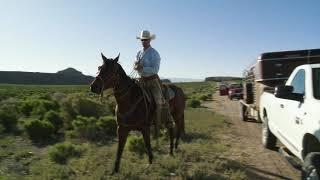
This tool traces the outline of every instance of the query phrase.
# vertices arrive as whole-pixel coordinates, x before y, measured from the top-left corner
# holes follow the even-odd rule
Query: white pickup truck
[[[263,121],[262,136],[262,143],[266,148],[273,149],[275,148],[277,139],[281,141],[291,153],[300,159],[303,164],[302,169],[303,167],[302,175],[303,179],[319,179],[320,169],[320,64],[310,64],[306,65],[302,65],[295,68],[285,85],[277,86],[275,87],[274,91],[265,90],[260,97],[260,117]]]

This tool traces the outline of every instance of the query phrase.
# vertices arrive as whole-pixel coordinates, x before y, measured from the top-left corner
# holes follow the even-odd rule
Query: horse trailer
[[[265,91],[274,91],[274,87],[278,85],[284,85],[290,75],[295,68],[300,65],[307,64],[313,64],[320,63],[320,49],[307,49],[305,50],[286,51],[274,52],[269,52],[261,54],[257,59],[254,64],[244,71],[243,76],[244,76],[243,83],[243,94],[244,92],[243,100],[240,101],[241,111],[241,117],[243,121],[253,120],[256,121],[261,122],[259,114],[259,108],[260,98],[261,94]]]

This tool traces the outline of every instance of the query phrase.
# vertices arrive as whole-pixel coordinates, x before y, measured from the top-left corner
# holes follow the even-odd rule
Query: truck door
[[[283,100],[283,105],[285,109],[284,125],[286,125],[282,127],[286,128],[285,133],[286,131],[286,138],[295,151],[299,152],[301,150],[302,146],[302,138],[304,130],[303,127],[303,121],[306,115],[306,106],[304,101],[294,100]],[[290,84],[294,88],[293,93],[303,95],[304,97],[305,93],[305,70],[302,69],[298,71]]]

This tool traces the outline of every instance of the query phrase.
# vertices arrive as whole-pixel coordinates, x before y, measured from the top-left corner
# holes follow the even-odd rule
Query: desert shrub
[[[66,98],[62,100],[60,104],[61,106],[61,113],[65,121],[65,125],[66,129],[71,129],[72,127],[72,122],[75,117],[76,119],[77,114],[74,109],[73,109],[71,100],[68,100],[71,98]]]
[[[24,127],[27,133],[32,140],[44,140],[49,138],[54,132],[54,127],[50,122],[38,120],[39,119],[29,119],[25,121]]]
[[[97,101],[92,100],[80,94],[73,94],[71,95],[70,95],[62,101],[61,106],[62,106],[62,110],[72,119],[79,115],[81,116],[90,117],[94,117],[98,118],[105,115],[110,115],[112,114],[107,106],[108,105],[104,105]]]
[[[102,136],[106,135],[107,136],[115,136],[117,132],[117,124],[115,118],[116,117],[110,116],[106,116],[99,118],[99,120],[97,121],[97,125]]]
[[[209,98],[208,95],[204,94],[201,94],[199,97],[200,100],[205,101]]]
[[[196,108],[200,107],[201,103],[199,100],[193,99],[188,99],[187,102],[187,106],[189,107]]]
[[[101,116],[103,113],[103,106],[99,103],[89,99],[85,98],[81,98],[73,101],[74,104],[73,105],[74,108],[77,113],[77,114],[88,117],[92,116],[97,118]]]
[[[5,131],[9,131],[13,129],[14,129],[15,125],[16,127],[18,117],[17,116],[16,114],[10,112],[10,110],[6,110],[0,109],[0,124],[4,127]]]
[[[58,112],[51,110],[46,113],[45,114],[43,120],[50,122],[54,127],[55,128],[55,132],[57,132],[63,125],[63,119],[59,114]]]
[[[67,97],[66,94],[57,92],[55,93],[51,96],[52,100],[59,102],[63,100],[63,99]]]
[[[107,105],[110,113],[113,115],[115,115],[115,111],[116,103],[115,101],[108,101]]]
[[[0,125],[0,134],[4,132],[5,132],[5,128],[1,123]]]
[[[79,157],[83,151],[83,150],[81,147],[81,146],[71,144],[70,142],[62,142],[64,143],[60,143],[56,144],[49,149],[49,156],[51,160],[57,163],[63,164],[67,162],[68,159],[74,157]]]
[[[28,99],[35,99],[48,100],[52,100],[50,93],[46,92],[38,92],[35,94],[33,94],[28,97]]]
[[[58,110],[59,108],[59,104],[55,101],[43,99],[33,99],[29,98],[22,103],[21,108],[21,112],[26,116],[31,116],[29,115],[38,116],[41,118],[42,118],[47,111],[52,110]]]
[[[98,128],[97,123],[97,119],[94,117],[89,117],[77,116],[77,117],[72,123],[72,125],[76,134],[80,137],[85,138],[91,140],[96,140],[97,138]]]
[[[139,155],[143,155],[146,151],[146,149],[143,138],[142,136],[137,136],[133,135],[128,137],[126,145],[129,151],[139,154]]]
[[[105,140],[106,139],[111,136],[113,136],[112,137],[116,135],[117,125],[115,120],[114,117],[108,116],[97,119],[93,117],[89,117],[77,116],[77,117],[72,123],[74,130],[74,134],[80,137],[95,141]]]
[[[32,110],[33,110],[33,102],[31,101],[24,101],[21,106],[21,111],[25,116],[29,116],[30,115]]]
[[[10,96],[6,93],[1,92],[0,95],[0,101],[1,101],[6,99]]]
[[[40,105],[38,105],[34,107],[33,108],[30,114],[32,116],[36,116],[40,118],[41,119],[42,119],[44,115],[47,111],[47,109],[43,106],[39,104]]]
[[[2,101],[1,100],[0,109],[0,123],[4,129],[4,131],[10,132],[8,131],[10,131],[16,127],[18,118],[19,116],[19,112],[18,105],[19,101],[12,98],[9,98],[9,99]]]

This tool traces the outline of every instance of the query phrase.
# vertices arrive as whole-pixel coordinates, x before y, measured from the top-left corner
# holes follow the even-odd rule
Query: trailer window
[[[313,71],[313,92],[314,96],[316,99],[320,99],[320,68],[314,68]]]
[[[231,89],[238,88],[242,88],[242,84],[231,84],[229,88]]]
[[[300,94],[305,94],[305,71],[303,70],[299,70],[291,83],[291,87],[292,85],[294,89],[293,92],[293,93]]]

